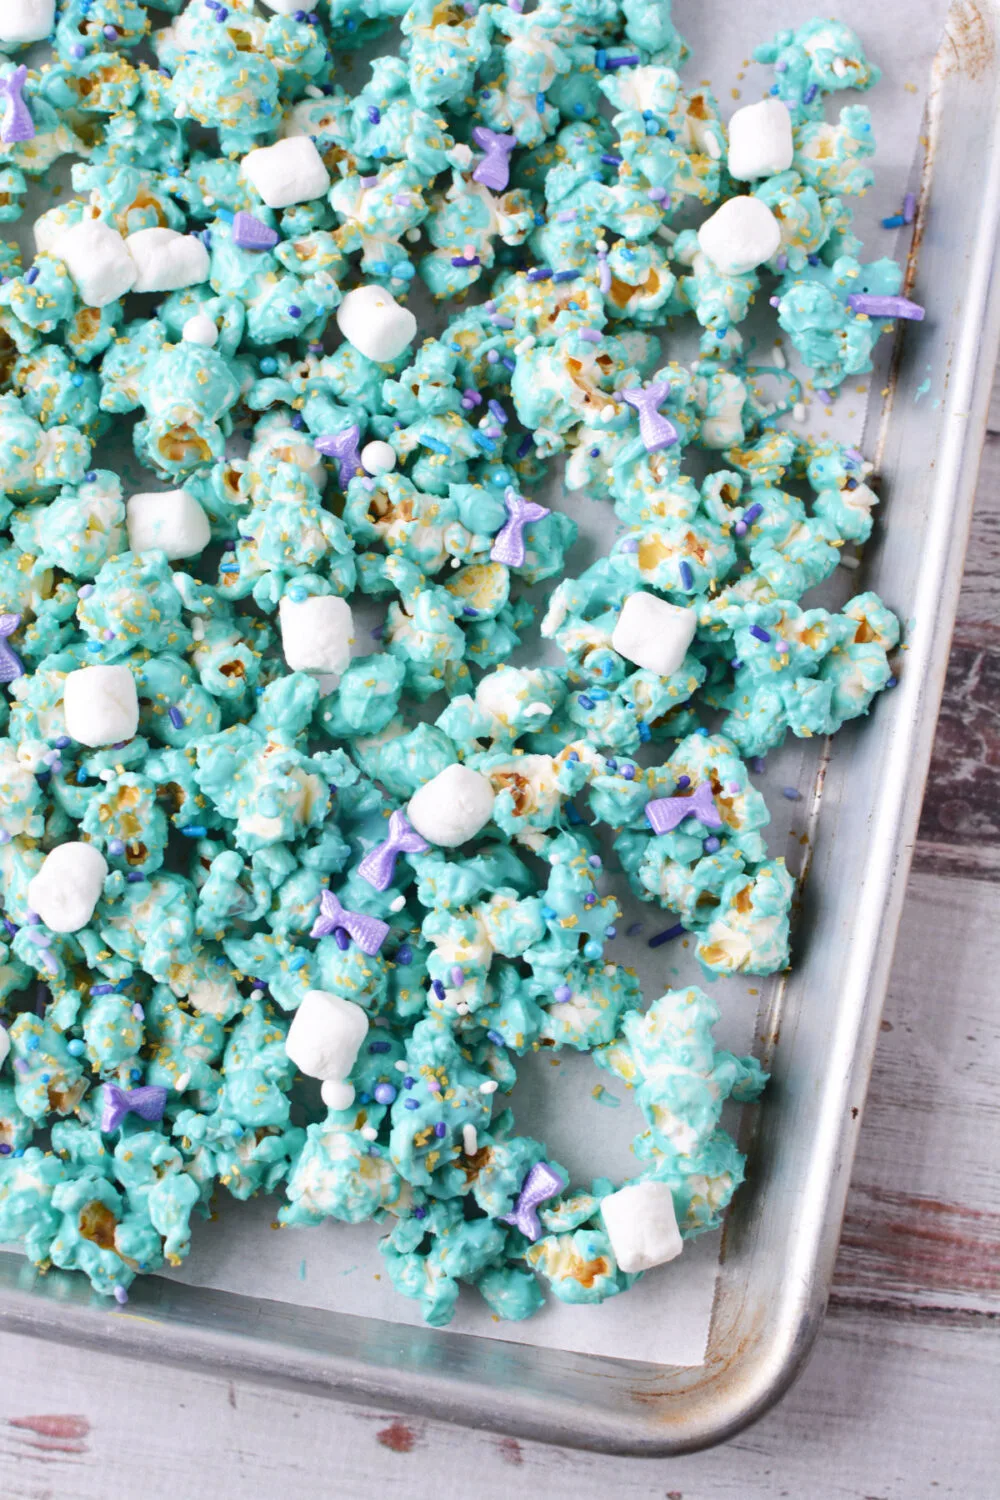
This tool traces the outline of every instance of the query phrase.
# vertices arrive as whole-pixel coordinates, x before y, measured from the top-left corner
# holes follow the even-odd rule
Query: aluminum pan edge
[[[230,1377],[299,1387],[547,1442],[638,1456],[666,1456],[722,1442],[767,1410],[786,1390],[809,1353],[825,1308],[948,655],[1000,329],[1000,0],[975,5],[962,1],[951,8],[945,43],[937,57],[930,110],[931,146],[917,231],[921,290],[933,311],[925,323],[905,328],[906,355],[879,438],[879,465],[887,481],[886,544],[868,550],[862,581],[907,615],[907,662],[899,687],[863,727],[843,730],[824,779],[811,879],[803,897],[809,941],[764,1030],[774,1076],[767,1105],[744,1125],[750,1152],[748,1187],[736,1197],[728,1220],[707,1361],[698,1369],[675,1369],[535,1348],[311,1310],[154,1280],[135,1288],[128,1310],[113,1311],[71,1275],[35,1276],[20,1257],[0,1254],[0,1327],[128,1356],[226,1372]],[[928,365],[945,390],[940,409],[915,406],[916,374]]]

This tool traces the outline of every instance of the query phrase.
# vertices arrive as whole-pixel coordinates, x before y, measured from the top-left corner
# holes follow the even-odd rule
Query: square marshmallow
[[[769,176],[787,170],[792,164],[794,152],[791,117],[786,105],[780,99],[770,98],[736,110],[729,123],[728,171],[735,180],[747,181]]]
[[[51,252],[64,262],[83,302],[88,307],[101,308],[123,296],[134,286],[138,272],[125,241],[110,225],[99,219],[83,219],[57,237]]]
[[[124,243],[138,268],[133,290],[140,293],[175,291],[205,282],[209,277],[210,259],[207,248],[199,238],[166,228],[153,227],[141,230],[129,235]]]
[[[64,714],[67,734],[74,740],[91,748],[117,744],[133,738],[138,728],[139,709],[135,681],[129,668],[123,665],[96,665],[75,670],[67,674],[64,686]]]
[[[102,854],[90,843],[70,842],[58,846],[46,856],[39,871],[28,884],[27,895],[29,907],[41,917],[43,923],[52,931],[62,933],[78,932],[90,921],[102,893],[108,867]]]
[[[0,43],[11,47],[29,44],[46,38],[54,31],[55,0],[0,0]]]
[[[163,552],[169,561],[191,558],[200,554],[209,543],[211,534],[209,520],[199,503],[184,488],[161,492],[141,492],[130,497],[126,504],[126,520],[130,550],[135,554],[155,549]]]
[[[279,614],[284,656],[290,670],[342,675],[349,663],[354,631],[352,611],[346,600],[337,596],[313,596],[298,602],[286,596],[280,600]]]
[[[676,606],[650,593],[638,592],[626,598],[611,638],[612,647],[619,654],[639,667],[667,677],[682,665],[695,634],[697,614],[693,609]]]
[[[254,149],[243,158],[242,170],[265,204],[273,209],[281,209],[324,196],[330,187],[330,177],[320,154],[310,136],[289,136],[272,146]]]
[[[676,1258],[683,1248],[671,1191],[665,1183],[648,1179],[624,1187],[602,1199],[601,1213],[616,1261],[621,1270],[629,1274],[646,1270]]]
[[[730,198],[698,229],[698,240],[701,250],[716,269],[726,276],[746,274],[772,258],[781,246],[781,229],[777,219],[764,201],[752,195]]]
[[[362,355],[376,363],[385,363],[396,359],[412,341],[417,331],[417,322],[412,312],[399,304],[388,290],[377,284],[368,284],[348,292],[337,309],[336,320],[341,333]]]
[[[420,835],[433,845],[448,848],[456,847],[475,837],[491,819],[495,797],[491,782],[479,772],[460,764],[453,764],[421,786],[410,800],[407,811],[410,822]]]

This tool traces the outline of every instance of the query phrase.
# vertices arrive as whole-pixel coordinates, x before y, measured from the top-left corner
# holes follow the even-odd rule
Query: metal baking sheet
[[[865,452],[876,454],[885,501],[856,586],[877,588],[907,621],[907,650],[900,686],[865,723],[846,728],[812,768],[813,795],[795,808],[795,826],[814,867],[805,888],[796,966],[786,980],[762,994],[756,1046],[774,1071],[765,1104],[742,1120],[742,1143],[750,1152],[749,1183],[734,1201],[722,1243],[708,1344],[683,1356],[614,1358],[573,1348],[568,1328],[548,1339],[526,1324],[522,1343],[406,1324],[406,1304],[374,1317],[309,1305],[297,1252],[285,1250],[287,1231],[270,1239],[283,1258],[267,1295],[246,1295],[233,1268],[196,1273],[209,1287],[156,1279],[136,1285],[127,1311],[112,1311],[75,1276],[34,1274],[17,1256],[0,1255],[0,1323],[47,1337],[88,1341],[149,1357],[214,1365],[254,1378],[287,1381],[555,1442],[635,1453],[669,1453],[720,1440],[764,1410],[785,1388],[809,1348],[825,1302],[945,667],[1000,323],[994,266],[1000,202],[1000,148],[998,140],[1000,5],[954,4],[931,76],[919,213],[908,278],[932,309],[924,324],[907,326],[891,364],[879,373],[867,418]],[[696,54],[692,76],[713,78],[723,102],[751,42],[809,14],[807,5],[740,6],[732,30],[706,35],[722,7],[676,4],[676,18]],[[928,33],[903,27],[891,61],[875,35],[890,35],[894,0],[876,27],[853,0],[838,9],[867,39],[895,89],[924,88],[926,70],[914,72]],[[672,1321],[668,1280],[651,1277],[616,1306],[656,1332]],[[891,208],[907,182],[910,154],[876,158],[879,186],[866,208],[870,224]],[[790,779],[806,790],[804,767],[776,768],[770,793]],[[258,1252],[248,1239],[225,1250],[246,1268]],[[208,1231],[199,1241],[210,1258],[223,1243]],[[724,1044],[744,1046],[727,1017]],[[713,1289],[717,1242],[706,1270]],[[781,853],[780,831],[771,830],[771,848]]]

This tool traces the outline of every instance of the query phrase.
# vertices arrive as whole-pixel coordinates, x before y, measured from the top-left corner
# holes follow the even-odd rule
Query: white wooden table
[[[106,1500],[124,1492],[158,1500],[350,1500],[394,1489],[408,1500],[501,1500],[534,1492],[566,1500],[841,1500],[991,1500],[1000,1493],[1000,1346],[994,1332],[1000,1313],[1000,1190],[996,1166],[1000,1100],[1000,653],[1000,383],[980,473],[979,497],[933,766],[864,1122],[829,1315],[811,1364],[783,1403],[760,1423],[721,1449],[676,1460],[628,1461],[567,1452],[326,1400],[0,1335],[0,1500]]]

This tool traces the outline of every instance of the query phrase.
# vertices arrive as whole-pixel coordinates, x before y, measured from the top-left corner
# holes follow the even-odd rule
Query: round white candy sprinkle
[[[363,1138],[370,1142],[377,1141],[378,1131],[373,1127],[367,1124],[361,1128],[360,1133]]]
[[[496,1092],[498,1085],[495,1080],[490,1080],[483,1083],[479,1086],[479,1092],[486,1095]]]
[[[365,445],[360,454],[361,465],[369,475],[377,475],[390,472],[395,468],[397,460],[395,452],[389,443],[379,440],[374,440]]]
[[[80,842],[60,844],[46,856],[39,871],[27,885],[27,903],[53,932],[76,933],[90,921],[102,892],[108,866],[102,854],[91,844]]]
[[[390,910],[395,913],[399,912],[405,907],[406,899],[404,895],[398,895],[390,904]]]
[[[213,347],[218,339],[219,331],[215,323],[204,311],[196,313],[183,324],[182,337],[185,342],[198,344],[205,347]]]

